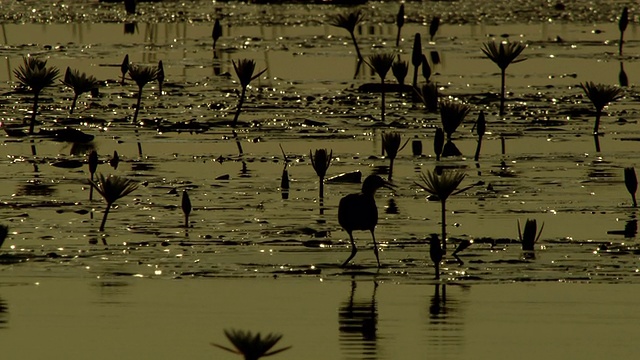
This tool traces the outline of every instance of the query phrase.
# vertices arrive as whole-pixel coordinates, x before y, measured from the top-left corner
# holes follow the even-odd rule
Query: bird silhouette
[[[394,185],[377,175],[370,175],[363,181],[362,192],[347,195],[340,200],[338,212],[338,220],[343,229],[349,234],[351,245],[351,254],[345,262],[340,267],[344,267],[353,259],[357,252],[357,248],[355,244],[352,232],[355,230],[370,230],[372,237],[374,246],[373,250],[376,257],[378,267],[380,267],[377,242],[376,241],[374,231],[378,221],[378,215],[377,208],[374,197],[376,191],[380,188],[384,187],[392,190]]]

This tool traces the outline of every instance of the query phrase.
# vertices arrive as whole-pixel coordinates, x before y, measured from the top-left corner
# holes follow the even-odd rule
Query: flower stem
[[[33,107],[31,120],[29,128],[29,135],[31,135],[34,133],[34,129],[36,118],[37,113],[39,96],[39,92],[35,92],[34,97],[34,102]]]
[[[108,214],[109,214],[109,209],[110,211],[111,204],[107,204],[107,206],[105,210],[101,224],[99,231],[102,232],[104,231],[105,226]]]
[[[442,238],[442,250],[443,258],[446,253],[446,201],[441,199],[441,212],[442,220],[441,218]]]
[[[500,109],[499,113],[501,117],[502,116],[504,115],[505,92],[505,77],[506,69],[502,69],[501,72],[501,90],[500,105]]]

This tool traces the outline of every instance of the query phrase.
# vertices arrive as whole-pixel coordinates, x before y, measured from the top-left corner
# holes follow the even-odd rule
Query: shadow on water
[[[348,358],[369,359],[376,359],[379,352],[377,348],[377,328],[378,314],[376,298],[378,283],[373,280],[373,288],[370,298],[365,300],[356,300],[356,293],[357,285],[356,281],[352,279],[350,293],[347,301],[343,302],[338,311],[339,325],[339,336],[342,347]]]
[[[125,281],[115,280],[101,280],[91,284],[97,290],[98,294],[98,299],[96,302],[99,304],[108,305],[121,304],[125,303],[120,298],[126,294],[129,290],[130,283]]]
[[[434,357],[438,354],[450,354],[462,353],[462,348],[464,344],[464,323],[462,315],[460,311],[461,302],[446,292],[452,290],[445,285],[435,284],[434,291],[428,309],[429,313],[427,321],[427,339],[428,347],[433,350]],[[468,290],[468,287],[462,287],[463,290]]]

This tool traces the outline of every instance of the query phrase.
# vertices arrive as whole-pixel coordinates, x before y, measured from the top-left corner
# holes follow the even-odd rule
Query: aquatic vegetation
[[[433,41],[436,34],[439,28],[440,22],[440,17],[434,16],[431,21],[429,27],[430,41]]]
[[[480,111],[478,118],[475,125],[476,133],[478,137],[478,141],[476,150],[474,158],[474,161],[479,161],[479,159],[482,143],[483,137],[486,131],[486,122],[485,118],[484,113],[483,111]]]
[[[385,79],[387,74],[391,68],[393,64],[395,57],[394,53],[385,53],[381,54],[370,55],[368,65],[377,73],[381,80],[381,121],[384,122],[385,120]]]
[[[90,182],[94,182],[94,176],[97,170],[98,162],[98,155],[96,151],[92,150],[89,155],[88,161],[90,176]],[[92,201],[93,199],[93,186],[90,187],[89,200]]]
[[[257,360],[263,357],[271,356],[287,350],[291,348],[291,346],[275,350],[271,350],[282,338],[281,334],[270,333],[263,337],[259,332],[254,334],[250,331],[235,330],[231,329],[227,330],[225,328],[224,333],[228,340],[234,345],[234,349],[214,343],[210,344],[214,346],[227,351],[243,356],[245,360]]]
[[[501,71],[501,86],[500,109],[499,115],[504,116],[505,88],[505,81],[506,69],[510,64],[524,61],[527,58],[518,58],[527,45],[519,42],[499,42],[491,41],[483,44],[482,50],[487,57],[496,64],[497,64]]]
[[[212,30],[212,34],[213,44],[212,46],[214,51],[216,51],[216,45],[218,40],[222,35],[222,28],[219,19],[216,19]]]
[[[412,142],[412,154],[415,156],[421,156],[422,154],[423,149],[421,140],[416,138]]]
[[[71,106],[70,110],[70,114],[73,114],[76,104],[78,97],[85,92],[89,92],[98,87],[98,82],[94,76],[88,76],[84,73],[81,73],[77,70],[71,70],[68,66],[64,78],[63,83],[67,86],[73,89],[74,95]]]
[[[316,173],[319,178],[319,198],[321,202],[324,197],[324,180],[326,176],[326,173],[331,163],[332,159],[332,151],[329,152],[325,149],[318,149],[312,154],[310,149],[310,157],[312,166]]]
[[[430,82],[431,70],[431,68],[425,55],[423,53],[422,58],[421,64],[422,68],[422,74],[425,79],[425,82],[428,83]]]
[[[624,68],[624,64],[621,60],[619,64],[620,65],[619,76],[619,85],[622,87],[627,87],[629,86],[629,82],[627,74]]]
[[[623,9],[618,23],[620,32],[619,49],[619,56],[622,56],[623,50],[624,36],[624,32],[625,32],[628,25],[629,20],[628,19],[628,8],[625,6]]]
[[[374,233],[378,220],[378,214],[374,196],[378,189],[383,188],[393,189],[393,185],[377,175],[369,175],[363,182],[361,192],[347,195],[340,200],[338,210],[338,220],[340,225],[348,234],[350,238],[351,248],[351,254],[341,266],[344,267],[353,259],[357,252],[357,248],[352,234],[354,230],[366,230],[370,231],[373,242],[373,248],[377,263],[378,268],[381,267],[379,259],[378,248]]]
[[[434,264],[435,278],[436,280],[440,279],[440,265],[443,259],[444,253],[439,239],[437,234],[431,234],[429,241],[429,252],[430,258]]]
[[[441,202],[441,215],[442,237],[442,250],[443,254],[446,254],[446,201],[450,196],[466,190],[466,188],[458,191],[457,190],[459,186],[466,176],[466,174],[461,172],[449,170],[443,170],[440,174],[430,171],[424,172],[419,175],[419,181],[414,183],[425,191],[434,196]]]
[[[102,174],[98,174],[97,181],[91,181],[91,184],[102,197],[107,204],[100,227],[99,231],[104,231],[106,222],[111,206],[119,199],[129,194],[138,188],[138,184],[131,180],[120,176],[112,175],[106,177]]]
[[[597,84],[593,82],[586,82],[579,85],[596,109],[596,118],[593,133],[596,136],[599,132],[599,126],[602,113],[603,110],[609,103],[621,98],[623,96],[622,91],[620,88],[613,86],[601,84]]]
[[[405,80],[408,73],[408,64],[406,61],[402,61],[399,59],[393,63],[391,69],[393,74],[397,81],[400,86],[399,94],[400,93],[401,94],[403,90],[405,84]]]
[[[289,163],[290,161],[285,152],[282,146],[283,145],[279,145],[280,148],[283,156],[283,163],[284,161],[283,167],[280,187],[282,195],[282,199],[288,199],[289,193],[290,182],[289,180],[288,169]]]
[[[184,216],[185,219],[184,223],[184,227],[187,228],[189,227],[189,217],[192,210],[192,207],[190,198],[188,194],[187,190],[183,190],[181,202],[181,206]]]
[[[397,31],[396,44],[396,48],[397,46],[398,48],[401,37],[401,30],[404,24],[405,20],[405,14],[404,3],[400,5],[400,7],[398,13],[396,17]]]
[[[633,207],[637,207],[636,194],[638,183],[637,177],[634,167],[626,167],[624,170],[624,175],[625,185],[632,198]]]
[[[9,227],[8,225],[0,224],[0,247],[2,246],[8,235],[9,231]]]
[[[137,0],[124,0],[124,4],[126,13],[131,15],[136,13]]]
[[[408,142],[408,140],[402,144],[401,134],[394,132],[382,133],[382,144],[385,151],[390,162],[389,169],[389,173],[388,180],[392,182],[393,169],[394,161],[397,156],[398,152],[404,148]]]
[[[522,232],[519,220],[517,221],[518,227],[518,231],[519,239],[522,245],[522,251],[534,251],[534,245],[540,237],[544,228],[544,222],[542,225],[538,233],[537,227],[537,223],[535,219],[527,219],[525,223],[524,229]]]
[[[237,123],[242,107],[246,97],[246,92],[248,85],[249,87],[250,82],[260,77],[266,70],[266,68],[262,70],[255,74],[255,70],[256,64],[254,60],[246,59],[241,59],[237,61],[232,61],[237,78],[238,77],[241,87],[241,92],[235,115],[234,117],[232,126],[235,127]]]
[[[434,152],[436,156],[436,160],[439,161],[442,154],[445,141],[445,137],[444,132],[439,126],[436,130],[434,138]]]
[[[158,70],[156,67],[145,66],[139,65],[130,65],[128,71],[129,75],[136,83],[138,87],[137,101],[134,116],[132,122],[137,125],[137,120],[141,104],[142,93],[144,86],[150,82],[157,80]]]
[[[23,64],[16,69],[14,69],[14,74],[22,86],[28,87],[34,95],[32,115],[29,127],[29,133],[30,135],[34,133],[34,129],[38,107],[39,96],[43,89],[53,85],[59,74],[59,70],[54,67],[47,67],[46,65],[47,61],[42,59],[30,56],[23,57]]]
[[[418,70],[422,62],[421,34],[420,33],[416,33],[414,38],[414,42],[412,50],[411,62],[414,68],[413,79],[412,85],[414,89],[414,94],[418,88],[417,80],[418,82]]]
[[[157,78],[159,88],[158,93],[159,96],[162,96],[163,92],[162,89],[165,78],[165,76],[163,64],[162,60],[159,60],[157,68],[156,80]]]
[[[438,90],[437,85],[433,82],[429,82],[421,87],[418,93],[421,100],[426,108],[427,112],[434,113],[438,112],[438,101],[439,103],[438,94]]]
[[[442,154],[443,157],[452,156],[461,156],[460,152],[452,141],[452,135],[457,129],[463,121],[466,116],[469,112],[470,108],[468,105],[447,100],[442,100],[439,105],[442,125],[447,138]]]
[[[355,28],[364,20],[364,15],[360,9],[356,9],[358,10],[349,11],[342,14],[337,14],[330,16],[328,22],[330,25],[342,28],[348,31],[350,35],[356,51],[357,55],[358,63],[365,61],[361,54],[355,35]]]
[[[130,63],[128,54],[126,54],[120,67],[121,73],[122,74],[121,81],[121,85],[124,85],[125,83],[125,76],[129,70]]]

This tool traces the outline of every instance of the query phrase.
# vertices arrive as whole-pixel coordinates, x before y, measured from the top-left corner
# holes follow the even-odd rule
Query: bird
[[[380,264],[378,252],[378,248],[375,237],[374,231],[378,221],[378,214],[374,196],[377,190],[384,187],[393,190],[394,185],[377,175],[369,175],[363,182],[361,193],[353,193],[345,196],[339,201],[338,216],[338,221],[342,228],[349,234],[351,245],[351,254],[345,262],[340,267],[344,267],[353,259],[357,252],[357,248],[352,234],[354,230],[370,230],[374,246],[373,250],[376,257],[378,268],[380,268]]]

